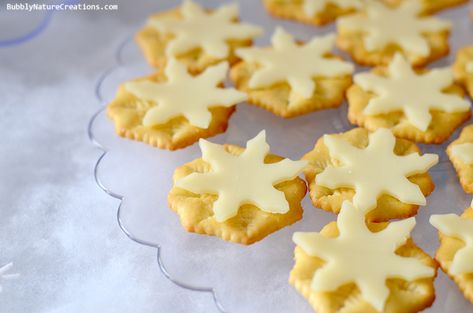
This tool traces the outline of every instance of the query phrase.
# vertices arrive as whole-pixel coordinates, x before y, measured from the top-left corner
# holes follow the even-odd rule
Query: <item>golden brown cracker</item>
[[[196,194],[178,187],[174,185],[168,196],[169,207],[178,214],[182,225],[187,231],[214,236],[229,241],[248,245],[258,241],[270,234],[301,219],[303,212],[301,202],[306,193],[306,184],[300,177],[276,184],[275,188],[283,192],[289,204],[290,210],[284,214],[268,213],[251,204],[242,205],[239,209],[237,215],[223,222],[217,222],[213,216],[213,204],[219,196],[211,194]],[[211,168],[209,164],[199,158],[176,169],[173,178],[174,182],[181,178],[196,172],[201,173],[209,172]],[[225,150],[234,155],[240,155],[245,148],[233,145],[225,145]],[[283,158],[269,153],[265,158],[264,163],[273,163],[281,161]]]
[[[343,201],[352,199],[355,193],[352,188],[342,188],[332,189],[317,185],[316,175],[324,171],[325,168],[330,165],[335,165],[323,140],[322,136],[316,143],[314,149],[303,156],[302,159],[308,161],[309,165],[305,168],[304,173],[309,187],[311,200],[315,207],[338,214],[341,209]],[[380,222],[394,219],[405,218],[416,215],[419,207],[418,205],[408,204],[402,202],[388,195],[382,194],[378,199],[376,208],[367,213],[366,217],[368,221]],[[354,146],[360,148],[365,148],[368,144],[369,131],[362,128],[357,128],[346,132],[335,135],[345,140]],[[422,173],[408,177],[409,181],[419,186],[423,194],[427,196],[433,191],[435,186],[432,179],[428,173]],[[396,139],[396,144],[394,149],[394,153],[401,156],[410,154],[416,152],[420,153],[420,149],[413,143],[409,141],[401,139]]]
[[[427,41],[430,48],[430,54],[427,56],[419,56],[405,50],[395,43],[388,45],[383,50],[368,51],[365,47],[363,40],[364,35],[360,32],[347,29],[341,27],[337,27],[337,46],[350,54],[355,62],[362,65],[369,66],[386,65],[390,63],[396,53],[402,53],[410,62],[414,67],[422,66],[448,55],[449,51],[448,39],[449,37],[449,31],[445,31],[432,33],[424,33],[423,36]]]
[[[346,284],[331,292],[314,292],[311,288],[311,284],[314,274],[326,264],[322,259],[308,255],[298,246],[295,247],[295,264],[290,274],[289,282],[307,299],[316,312],[321,313],[334,313],[338,312],[355,313],[380,313],[363,299],[359,289],[354,283]],[[402,279],[387,279],[386,283],[390,293],[386,303],[384,312],[399,313],[411,313],[418,312],[426,308],[431,306],[435,298],[434,281],[435,277],[418,279],[410,282]],[[432,267],[436,272],[438,266],[436,262],[409,239],[405,244],[401,246],[396,250],[396,254],[407,257],[413,257],[418,259],[427,266]],[[336,238],[339,234],[336,222],[331,222],[324,227],[320,233],[329,238]],[[388,223],[368,223],[368,228],[374,232],[380,231],[386,227]]]
[[[448,274],[452,280],[454,280],[465,296],[469,301],[473,303],[473,273],[464,274],[460,275],[454,275],[450,273],[450,267],[452,262],[455,255],[460,249],[464,247],[464,242],[461,240],[454,237],[446,236],[439,231],[440,245],[435,255],[435,259],[439,262],[440,266],[444,272]],[[471,207],[466,209],[462,215],[463,218],[473,219],[473,210]]]
[[[393,112],[371,116],[366,116],[363,112],[370,99],[376,96],[375,94],[365,91],[359,86],[355,84],[347,90],[347,97],[349,109],[348,112],[348,118],[351,123],[368,129],[373,131],[379,128],[389,128],[396,137],[411,140],[417,142],[432,144],[439,144],[447,140],[454,131],[471,116],[471,110],[467,112],[451,113],[435,110],[431,110],[432,119],[427,131],[422,131],[410,124],[402,112]],[[460,86],[454,84],[443,91],[452,94],[456,94],[463,97],[464,93]],[[382,67],[373,69],[373,73],[379,75],[386,76],[386,68]]]
[[[453,65],[454,76],[456,81],[464,87],[468,92],[469,96],[473,98],[473,70],[469,71],[467,68],[469,64],[473,64],[473,46],[469,46],[463,48],[458,51],[455,61]]]
[[[461,133],[459,137],[450,144],[447,149],[447,154],[453,165],[459,178],[461,184],[465,192],[473,195],[473,164],[468,164],[464,162],[453,154],[453,146],[464,143],[473,143],[473,125],[469,125],[464,128]]]
[[[165,51],[168,44],[175,36],[169,34],[161,33],[151,26],[147,25],[139,30],[135,37],[136,41],[142,50],[147,61],[150,65],[160,70],[164,69],[168,60]],[[189,72],[196,74],[200,73],[208,67],[223,61],[227,61],[231,64],[236,63],[238,59],[233,52],[238,48],[251,46],[253,40],[249,39],[241,40],[233,39],[227,41],[230,50],[228,58],[218,58],[208,55],[200,48],[192,50],[176,57],[177,60],[187,65]],[[179,6],[171,10],[157,13],[151,16],[151,19],[182,18]]]
[[[454,7],[468,2],[468,0],[421,0],[422,6],[422,12],[425,14],[432,14],[442,10]],[[404,1],[413,1],[411,0],[384,0],[386,3],[394,5],[398,5],[402,3]]]
[[[173,150],[183,148],[192,144],[202,138],[206,138],[226,131],[229,119],[235,110],[235,106],[229,107],[218,106],[218,104],[210,109],[212,117],[209,127],[205,129],[194,126],[183,116],[176,117],[163,124],[147,127],[142,124],[143,118],[148,110],[157,104],[140,99],[131,93],[127,91],[123,83],[119,88],[115,99],[107,105],[107,114],[114,122],[116,134],[129,139],[140,141],[159,148]],[[149,80],[155,82],[162,82],[167,80],[163,71],[155,74],[135,80],[138,81]]]
[[[302,99],[289,105],[289,100],[291,89],[288,83],[284,82],[274,84],[269,87],[253,89],[248,87],[249,80],[259,67],[244,61],[242,61],[231,68],[230,77],[237,89],[248,93],[248,103],[262,108],[284,118],[290,118],[318,110],[339,107],[343,101],[345,90],[352,84],[352,78],[348,75],[337,77],[315,77],[314,79],[316,86],[313,96],[309,99]]]
[[[315,14],[314,16],[308,16],[304,11],[303,4],[304,0],[263,0],[263,4],[269,13],[274,16],[277,17],[296,20],[309,24],[320,26],[333,22],[340,16],[352,13],[357,10],[353,8],[343,8],[339,7],[335,4],[329,3],[323,11]]]

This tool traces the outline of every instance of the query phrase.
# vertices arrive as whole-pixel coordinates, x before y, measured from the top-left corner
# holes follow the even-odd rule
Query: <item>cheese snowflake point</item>
[[[426,200],[419,186],[409,181],[408,177],[417,174],[424,173],[438,162],[438,156],[434,154],[426,154],[421,156],[417,153],[413,153],[406,156],[400,156],[393,153],[396,141],[390,130],[381,128],[369,135],[369,143],[367,147],[362,149],[353,146],[346,141],[333,136],[325,135],[324,142],[328,149],[331,158],[338,161],[340,165],[329,165],[315,178],[316,184],[332,189],[345,187],[354,189],[355,193],[353,200],[354,205],[365,213],[376,207],[378,197],[383,194],[388,194],[406,204],[425,205]]]
[[[370,99],[367,105],[364,109],[363,114],[371,116],[401,111],[406,117],[410,124],[422,131],[426,131],[430,125],[432,118],[430,110],[436,110],[451,113],[464,112],[469,110],[470,106],[469,102],[459,95],[446,93],[443,91],[454,83],[452,70],[448,68],[438,69],[431,70],[425,73],[417,74],[405,58],[397,53],[388,68],[386,77],[373,73],[362,73],[354,76],[355,84],[359,86],[364,90],[374,93],[375,96]]]
[[[208,127],[212,119],[212,115],[208,108],[219,106],[224,107],[230,107],[245,100],[247,95],[232,88],[219,88],[219,85],[224,81],[228,68],[228,63],[223,63],[207,68],[204,72],[197,76],[193,76],[187,72],[186,66],[174,59],[171,59],[166,67],[165,72],[168,81],[162,83],[158,83],[150,81],[140,81],[125,83],[126,90],[142,100],[150,101],[156,104],[147,111],[143,119],[143,126],[150,127],[162,124],[177,116],[183,116],[193,125],[204,129]]]
[[[287,33],[284,29],[278,27],[271,38],[272,45],[272,49],[262,48],[243,48],[236,51],[237,55],[242,58],[245,62],[257,64],[261,66],[252,76],[248,83],[249,88],[254,89],[268,87],[281,82],[287,82],[291,89],[289,105],[300,99],[307,99],[312,97],[317,87],[314,81],[314,77],[335,77],[349,75],[354,71],[354,66],[350,63],[333,58],[326,57],[330,54],[335,42],[335,35],[328,35],[324,37],[316,37],[306,44],[298,44],[291,34]]]
[[[198,48],[202,49],[208,55],[219,58],[226,58],[229,54],[229,47],[227,41],[231,39],[246,39],[255,37],[262,34],[261,28],[248,24],[234,22],[238,16],[238,7],[235,5],[229,5],[218,8],[211,12],[207,12],[197,4],[189,0],[185,0],[181,8],[182,19],[174,19],[170,18],[162,19],[150,19],[148,24],[160,32],[173,34],[175,37],[169,43],[166,48],[166,55],[169,57],[176,57],[191,50]]]
[[[261,131],[255,138],[248,141],[246,149],[242,154],[237,156],[227,152],[224,146],[211,143],[203,139],[199,141],[202,152],[202,159],[211,166],[211,171],[207,173],[193,173],[176,181],[176,186],[194,193],[202,194],[206,193],[217,194],[218,198],[213,204],[214,217],[219,222],[223,222],[237,215],[240,205],[251,204],[266,212],[278,214],[289,212],[289,205],[283,193],[274,187],[277,183],[294,179],[306,165],[307,161],[293,161],[286,159],[275,163],[265,164],[264,160],[269,151],[269,146],[266,142],[265,131]]]
[[[364,300],[369,303],[378,311],[383,312],[385,304],[390,292],[386,284],[386,280],[391,278],[402,279],[412,281],[422,278],[433,277],[435,273],[435,269],[425,264],[419,259],[412,257],[403,257],[395,253],[397,249],[406,243],[415,224],[415,219],[411,218],[391,223],[384,229],[375,233],[370,231],[365,223],[364,211],[358,210],[350,201],[345,201],[337,219],[338,237],[330,238],[318,233],[304,233],[296,232],[293,236],[293,240],[307,255],[320,258],[326,263],[313,274],[311,289],[316,292],[329,292],[349,283],[354,283],[359,289]]]
[[[428,42],[424,36],[425,33],[429,33],[447,31],[452,27],[450,22],[431,17],[419,16],[422,8],[420,1],[405,1],[399,6],[394,8],[383,4],[377,1],[369,1],[366,7],[365,12],[339,19],[337,26],[343,28],[363,32],[363,40],[365,48],[369,51],[381,50],[391,44],[397,44],[405,52],[420,56],[427,57],[430,53],[430,48]]]
[[[453,275],[460,275],[469,273],[473,273],[473,219],[466,219],[454,214],[446,214],[444,215],[432,215],[430,218],[430,223],[444,235],[460,239],[464,242],[465,246],[461,248],[457,251],[449,268],[449,272]]]
[[[330,4],[336,5],[338,8],[347,9],[360,9],[363,5],[361,0],[304,0],[303,3],[304,12],[309,16],[313,16],[321,12],[323,12],[326,7]]]

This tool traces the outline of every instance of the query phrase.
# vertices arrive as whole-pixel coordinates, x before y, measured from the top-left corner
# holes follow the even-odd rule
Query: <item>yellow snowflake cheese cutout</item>
[[[323,11],[329,4],[333,4],[340,8],[352,9],[350,8],[358,9],[362,8],[362,0],[304,0],[303,5],[304,10],[305,14],[309,16],[313,16]]]
[[[236,55],[240,57],[246,62],[259,64],[262,67],[256,71],[249,81],[249,88],[259,88],[268,87],[276,83],[283,82],[287,82],[291,88],[290,101],[289,105],[299,99],[311,98],[316,88],[313,78],[317,76],[332,77],[350,75],[354,70],[354,66],[350,63],[333,58],[328,58],[327,55],[330,54],[335,42],[335,36],[332,34],[322,37],[315,37],[308,43],[300,45],[296,42],[292,35],[287,32],[278,26],[271,39],[272,45],[272,49],[262,48],[241,48],[236,51]]]
[[[424,33],[445,31],[451,29],[451,23],[447,21],[428,16],[418,16],[422,9],[421,1],[403,1],[401,5],[396,7],[391,7],[384,4],[380,1],[368,1],[365,7],[365,12],[345,17],[338,19],[338,26],[344,28],[364,32],[363,40],[365,48],[369,51],[381,50],[390,44],[397,44],[405,51],[421,56],[428,56],[430,52],[430,48],[427,41],[423,35]]]
[[[369,145],[363,149],[353,146],[348,142],[331,135],[325,135],[323,140],[329,151],[331,157],[341,164],[327,166],[324,171],[317,175],[315,179],[317,184],[331,189],[340,188],[353,188],[355,192],[353,199],[353,204],[365,213],[376,207],[378,197],[382,194],[388,194],[407,204],[425,205],[426,200],[419,186],[409,181],[407,177],[425,172],[438,162],[438,156],[434,154],[426,154],[421,156],[417,153],[413,153],[406,156],[398,156],[394,152],[396,140],[391,131],[387,129],[381,128],[369,135]]]
[[[226,152],[224,146],[212,143],[203,139],[199,141],[203,160],[210,164],[212,170],[207,173],[193,173],[177,181],[176,186],[194,193],[202,194],[206,193],[217,194],[218,198],[213,204],[214,217],[219,222],[223,222],[237,214],[239,207],[245,204],[251,204],[266,212],[280,214],[287,213],[290,208],[283,192],[278,190],[273,186],[281,182],[294,179],[308,163],[304,161],[294,161],[286,159],[276,163],[266,164],[264,160],[270,148],[266,141],[266,135],[264,129],[255,137],[247,142],[245,151],[241,155],[236,156]]]
[[[445,235],[457,238],[463,241],[465,245],[456,252],[449,270],[452,275],[458,275],[470,273],[473,273],[473,219],[466,219],[454,214],[447,214],[443,215],[432,215],[430,218],[430,223],[437,229]]]
[[[156,125],[162,124],[177,116],[183,116],[193,125],[202,128],[208,128],[212,118],[212,114],[209,110],[210,107],[220,106],[229,107],[246,100],[246,94],[231,88],[219,88],[218,86],[224,81],[228,68],[228,63],[224,62],[208,68],[198,76],[193,76],[189,74],[185,65],[172,58],[168,63],[165,69],[165,73],[167,78],[166,82],[158,83],[147,81],[143,81],[129,82],[125,84],[125,89],[140,99],[156,103],[157,104],[147,111],[143,119],[143,125],[149,127]]]
[[[405,244],[416,223],[414,218],[390,223],[384,230],[374,233],[367,228],[363,211],[359,210],[349,201],[345,201],[337,219],[337,225],[339,232],[339,236],[334,238],[328,238],[316,232],[295,232],[292,240],[308,255],[320,258],[325,262],[324,266],[313,275],[311,287],[315,292],[327,292],[336,290],[340,286],[350,283],[355,283],[360,291],[363,298],[374,307],[377,311],[382,312],[390,292],[385,281],[390,278],[400,278],[409,281],[435,276],[434,269],[425,265],[419,259],[398,256],[395,252],[397,248]]]
[[[453,145],[452,150],[452,154],[456,157],[457,157],[463,162],[467,164],[473,164],[473,143],[463,143],[461,144]]]
[[[369,101],[363,112],[366,115],[371,116],[393,112],[403,112],[408,122],[417,128],[422,131],[426,131],[430,124],[432,118],[430,110],[438,110],[450,113],[467,112],[470,108],[469,102],[459,95],[446,93],[442,91],[454,83],[453,74],[451,68],[434,69],[422,74],[416,73],[406,59],[400,54],[396,54],[388,67],[387,77],[371,73],[362,73],[354,76],[354,82],[363,89],[376,94]]]
[[[219,7],[210,13],[197,4],[189,0],[187,0],[182,3],[181,9],[182,19],[150,19],[148,24],[160,32],[173,34],[175,36],[169,43],[166,48],[166,55],[169,57],[174,57],[200,47],[208,55],[219,58],[226,58],[229,54],[229,49],[227,41],[233,39],[251,39],[262,34],[262,29],[253,25],[235,22],[238,17],[239,10],[237,5],[228,5]]]

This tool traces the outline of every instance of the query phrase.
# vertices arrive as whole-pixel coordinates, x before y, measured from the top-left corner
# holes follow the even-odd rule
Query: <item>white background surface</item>
[[[13,270],[23,275],[17,280],[3,283],[4,291],[0,296],[0,312],[216,312],[210,295],[195,293],[174,286],[162,276],[157,267],[154,250],[137,245],[125,237],[116,226],[115,215],[118,201],[104,194],[93,182],[92,169],[101,152],[88,141],[85,131],[89,118],[100,106],[94,95],[95,82],[101,73],[114,65],[117,46],[155,9],[174,6],[174,1],[121,1],[119,12],[60,12],[55,15],[49,28],[39,37],[20,46],[0,49],[0,121],[4,130],[0,152],[0,265],[12,261],[16,262]],[[165,230],[157,228],[159,216],[168,218],[169,233],[174,235],[169,242],[180,246],[164,245],[163,261],[178,279],[203,284],[216,284],[218,294],[230,312],[253,312],[280,306],[269,302],[264,288],[256,289],[264,300],[256,303],[235,292],[235,288],[258,287],[253,285],[223,283],[221,277],[236,282],[235,271],[222,272],[218,275],[202,275],[215,267],[211,256],[193,254],[193,239],[211,252],[215,247],[232,247],[221,251],[227,258],[223,264],[241,266],[238,254],[243,250],[214,238],[202,239],[181,230],[176,218],[162,203],[166,191],[152,197],[153,185],[144,191],[145,197],[140,197],[135,186],[132,192],[141,205],[149,201],[161,201],[141,212],[131,206],[127,214],[129,225],[142,237],[156,241]],[[242,123],[252,120],[269,129],[268,138],[275,152],[296,158],[309,150],[317,138],[327,130],[334,131],[340,124],[340,111],[321,112],[283,122],[265,111],[250,107],[241,107],[232,121],[229,132],[214,139],[242,144],[256,133],[256,129],[246,128]],[[462,191],[448,163],[443,163],[434,175],[439,188],[428,200],[431,205],[421,210],[416,238],[430,254],[436,246],[435,231],[429,229],[426,221],[430,213],[448,211],[461,212],[470,200]],[[271,246],[285,256],[277,264],[289,267],[292,250],[290,235],[295,229],[315,230],[335,216],[313,208],[306,198],[306,216],[303,222],[269,237],[263,245],[284,242],[285,246]],[[132,154],[112,156],[104,164],[114,171],[123,157],[134,158],[133,153],[138,152],[153,163],[157,172],[161,167],[152,161],[159,155],[164,161],[167,154],[138,143],[119,141],[109,130],[110,124],[99,116],[97,134],[104,143],[125,147]],[[429,312],[467,312],[471,309],[453,283],[442,272],[436,283],[438,300]],[[125,66],[108,76],[104,83],[103,94],[106,99],[112,97],[117,83],[148,71],[132,44],[124,48]],[[271,28],[282,23],[303,40],[316,33],[315,28],[272,19],[262,11],[259,2],[247,0],[242,18]],[[450,18],[462,16],[457,22],[458,31],[454,33],[454,48],[465,44],[473,37],[465,6],[443,14]],[[3,11],[0,16],[0,36],[7,37],[10,31],[20,33],[31,18],[28,14],[14,19]],[[298,312],[309,311],[308,304],[285,282],[275,281],[289,296],[282,304]],[[174,154],[176,164],[199,154],[195,146]],[[150,178],[158,185],[167,186],[169,179],[165,176]],[[125,193],[130,190],[128,184],[117,184],[116,188]],[[257,260],[258,246],[247,249]],[[180,251],[188,247],[187,255],[195,258],[183,259]],[[175,164],[171,163],[162,171],[168,175]],[[277,266],[278,275],[287,276],[286,267],[283,274]],[[291,128],[291,138],[282,136]],[[446,65],[452,58],[437,63]],[[259,43],[269,42],[266,35]],[[192,272],[190,265],[201,270]],[[320,125],[334,120],[335,124]],[[316,30],[324,34],[327,28]],[[248,262],[247,267],[258,267]],[[276,299],[285,299],[282,293]]]
[[[0,295],[0,313],[82,312],[216,312],[211,295],[194,293],[176,287],[162,276],[155,261],[155,251],[133,243],[120,232],[115,219],[118,201],[111,198],[97,187],[93,178],[93,166],[101,152],[89,142],[86,133],[87,122],[100,105],[94,94],[95,83],[101,72],[114,63],[114,51],[121,40],[146,18],[161,1],[143,1],[137,6],[135,1],[92,1],[89,3],[119,3],[121,9],[117,12],[59,12],[55,14],[48,29],[37,38],[22,45],[9,48],[0,48],[0,126],[2,135],[0,141],[0,266],[11,261],[15,263],[12,272],[19,272],[22,277],[13,281],[0,282],[5,290]],[[0,39],[13,37],[33,28],[40,19],[39,14],[17,13],[13,15],[3,10],[4,1],[0,1]]]

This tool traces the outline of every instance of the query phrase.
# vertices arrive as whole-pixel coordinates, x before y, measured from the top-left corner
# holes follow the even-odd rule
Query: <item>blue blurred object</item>
[[[22,44],[28,41],[33,39],[41,34],[49,25],[55,11],[56,10],[50,10],[52,11],[47,11],[44,17],[38,25],[34,29],[29,32],[14,38],[4,39],[0,39],[0,48],[9,47]],[[81,0],[65,0],[63,1],[59,1],[55,4],[77,4]]]

